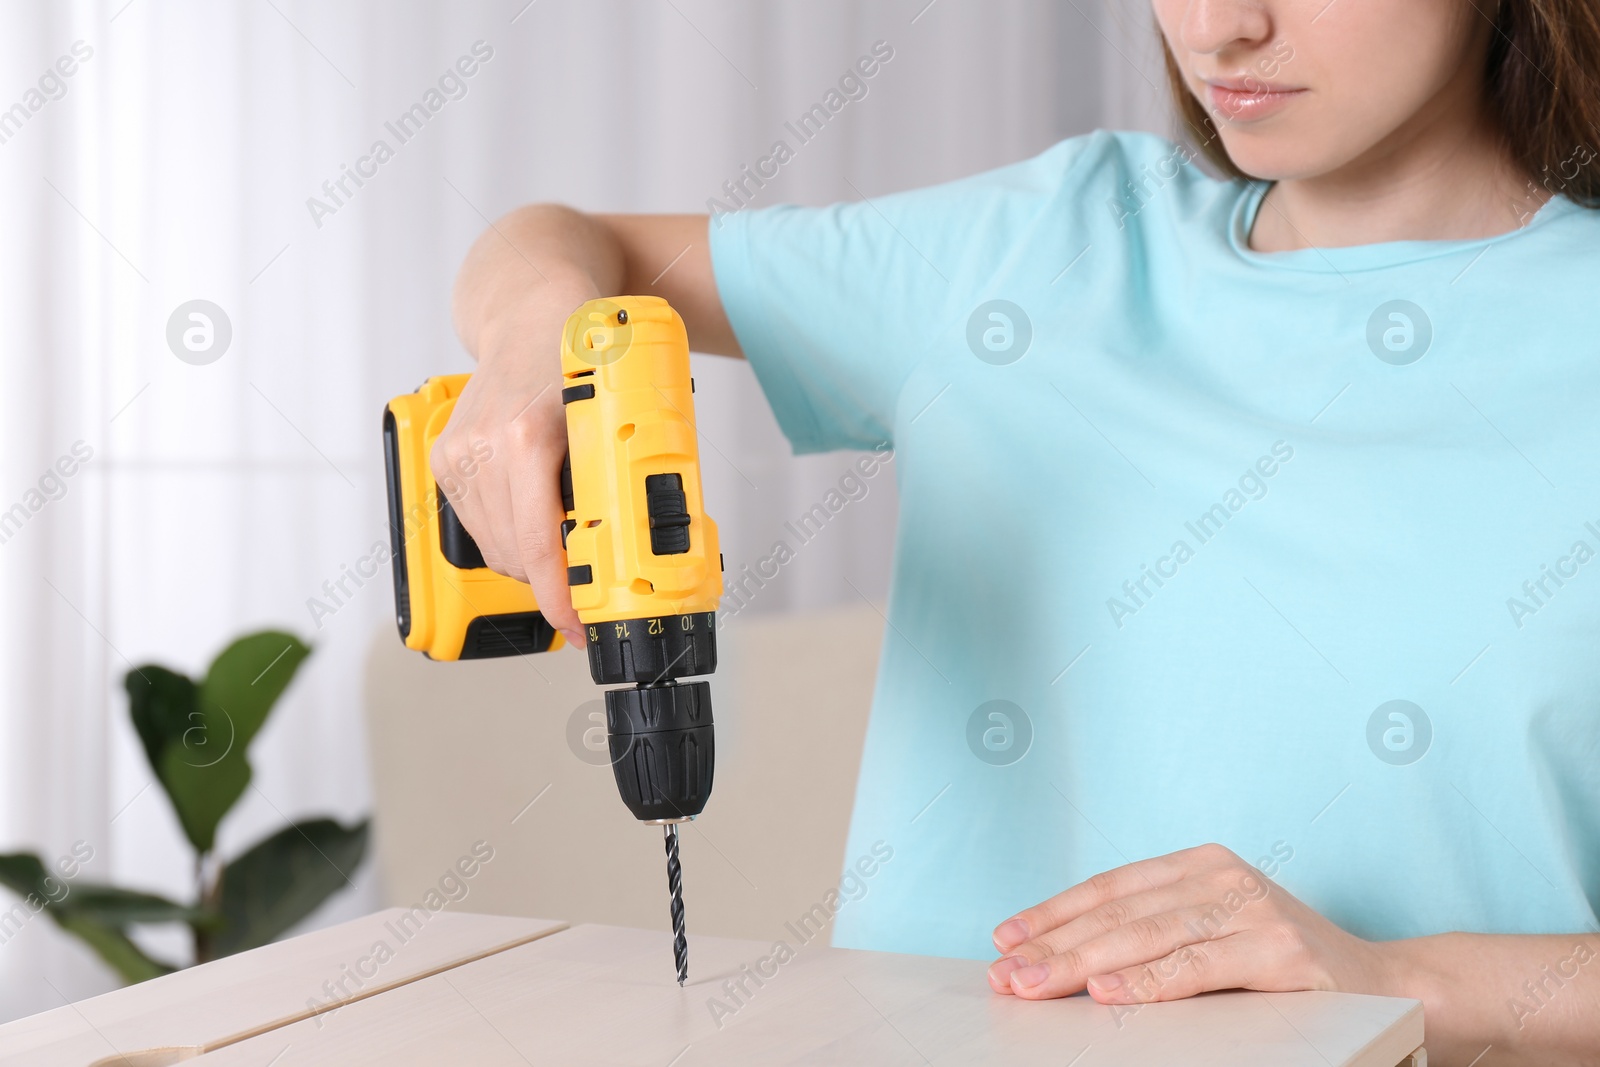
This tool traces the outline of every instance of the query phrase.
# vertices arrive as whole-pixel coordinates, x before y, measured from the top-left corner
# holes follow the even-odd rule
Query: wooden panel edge
[[[521,946],[571,929],[569,924],[562,922],[557,925],[531,933],[460,958],[426,971],[421,971],[370,989],[365,989],[345,999],[288,1016],[201,1046],[201,1055],[346,1007],[358,1002]]]
[[[1422,1051],[1424,1039],[1424,1018],[1422,1001],[1409,998],[1386,998],[1409,1001],[1410,1008],[1388,1028],[1361,1049],[1346,1063],[1360,1067],[1383,1067],[1392,1063],[1398,1067],[1408,1067],[1413,1056]]]

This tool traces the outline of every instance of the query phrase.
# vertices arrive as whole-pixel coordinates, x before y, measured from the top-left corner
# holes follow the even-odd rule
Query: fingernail
[[[1123,988],[1125,979],[1119,974],[1112,974],[1088,978],[1087,986],[1091,987],[1091,991],[1109,995],[1115,994]]]
[[[1011,974],[1029,962],[1026,957],[1017,955],[1006,957],[992,964],[988,972],[989,976],[996,984],[1003,985],[1007,984]]]
[[[1032,987],[1041,983],[1049,975],[1049,967],[1044,964],[1037,964],[1014,971],[1010,976],[1012,986]]]
[[[574,646],[580,648],[584,646],[583,634],[577,630],[564,629],[562,632],[568,643]]]
[[[993,936],[994,942],[999,949],[1003,951],[1028,939],[1029,935],[1029,926],[1023,919],[1011,919],[1000,925],[996,930]]]

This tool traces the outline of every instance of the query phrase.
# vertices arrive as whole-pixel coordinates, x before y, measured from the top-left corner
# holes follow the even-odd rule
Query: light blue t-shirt
[[[836,917],[836,945],[990,959],[994,924],[1104,869],[1210,841],[1224,843],[1348,931],[1379,940],[1448,931],[1552,933],[1594,928],[1600,883],[1600,214],[1557,196],[1522,228],[1492,239],[1253,253],[1246,239],[1266,186],[1209,179],[1169,141],[1101,131],[1061,143],[1032,160],[942,186],[822,209],[776,207],[714,219],[710,241],[718,288],[738,338],[797,453],[893,444],[901,504],[886,633],[844,864],[851,866],[881,841],[894,851]]]

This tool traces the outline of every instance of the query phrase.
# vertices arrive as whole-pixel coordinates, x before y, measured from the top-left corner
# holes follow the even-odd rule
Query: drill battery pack
[[[428,458],[470,376],[462,374],[429,378],[416,392],[391,399],[382,416],[396,619],[405,646],[439,660],[474,659],[545,652],[560,647],[565,640],[543,617],[527,584],[491,571],[432,474]],[[470,478],[471,470],[457,473]]]
[[[467,382],[468,374],[450,374],[422,382],[421,390],[392,399],[384,410],[384,470],[389,488],[389,553],[395,581],[395,621],[406,646],[434,659],[485,659],[492,656],[523,656],[561,647],[565,641],[540,612],[528,583],[493,572],[483,561],[483,555],[435,480],[428,459]]]

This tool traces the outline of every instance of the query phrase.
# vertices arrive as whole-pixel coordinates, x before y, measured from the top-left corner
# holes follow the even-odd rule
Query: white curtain
[[[931,183],[1013,161],[1096,125],[1162,127],[1158,69],[1145,4],[1042,0],[501,0],[319,3],[312,0],[27,0],[8,4],[0,56],[0,114],[0,355],[8,394],[0,444],[0,852],[32,848],[51,860],[82,840],[95,851],[82,876],[186,896],[189,854],[129,725],[120,680],[131,664],[155,661],[197,673],[229,638],[254,627],[289,627],[313,640],[317,651],[251,751],[256,779],[219,837],[230,855],[288,819],[323,813],[351,820],[368,810],[358,683],[364,651],[391,615],[387,574],[365,584],[316,627],[306,604],[386,535],[377,427],[383,401],[433,374],[469,369],[448,320],[448,286],[467,247],[488,220],[524,201],[557,200],[596,210],[699,211],[880,40],[894,56],[755,201],[825,202]],[[698,361],[707,500],[722,526],[730,571],[761,556],[785,523],[814,505],[847,468],[848,456],[792,458],[744,365]],[[749,606],[755,612],[882,596],[894,516],[893,485],[882,477]],[[110,974],[40,916],[0,946],[0,1019],[32,1013],[112,986]],[[220,307],[232,336],[220,358],[180,360],[168,342],[168,318],[195,299]],[[311,921],[330,923],[372,907],[371,867]],[[404,142],[387,126],[436,89],[443,104]],[[181,960],[183,939],[155,937],[150,950]],[[393,158],[362,164],[380,139]]]

